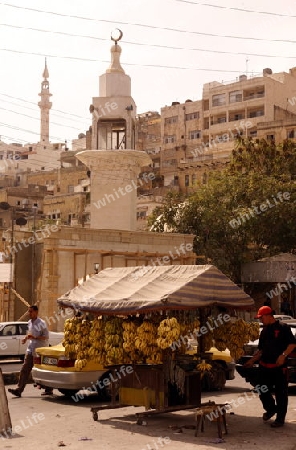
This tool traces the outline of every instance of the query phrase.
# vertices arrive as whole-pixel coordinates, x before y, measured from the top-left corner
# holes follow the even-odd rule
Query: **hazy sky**
[[[142,113],[151,110],[157,111],[174,101],[197,100],[201,98],[203,84],[214,80],[221,81],[235,80],[240,74],[247,73],[251,75],[262,73],[262,69],[269,67],[275,72],[287,71],[296,64],[295,46],[296,40],[296,0],[284,0],[275,3],[268,0],[186,0],[20,0],[0,1],[0,135],[3,142],[39,142],[40,130],[40,113],[38,104],[45,56],[48,64],[51,98],[53,105],[50,115],[50,137],[53,142],[70,141],[89,128],[91,121],[89,109],[93,97],[98,96],[98,78],[108,67],[110,62],[111,32],[117,27],[123,31],[121,63],[125,71],[132,79],[132,95],[137,105],[137,112]]]

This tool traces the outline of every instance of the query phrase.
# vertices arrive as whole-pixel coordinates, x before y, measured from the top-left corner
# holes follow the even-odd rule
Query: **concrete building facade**
[[[250,78],[245,75],[240,76],[235,82],[227,83],[210,82],[204,85],[202,99],[194,102],[188,100],[181,104],[176,102],[161,109],[161,137],[162,141],[160,170],[164,177],[164,186],[178,184],[183,191],[188,191],[199,183],[205,183],[207,178],[207,172],[219,168],[219,164],[227,161],[234,146],[235,137],[239,135],[245,137],[254,137],[280,140],[294,135],[293,122],[296,118],[293,96],[296,88],[296,67],[287,72],[273,74],[271,69],[264,69],[262,75]]]

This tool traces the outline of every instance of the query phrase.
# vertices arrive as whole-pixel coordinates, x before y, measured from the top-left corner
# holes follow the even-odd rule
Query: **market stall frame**
[[[129,316],[161,311],[165,314],[171,311],[192,310],[203,310],[207,307],[210,308],[217,307],[224,311],[242,309],[251,309],[254,305],[253,299],[230,280],[213,265],[190,265],[176,266],[158,266],[132,267],[105,269],[92,277],[80,286],[76,287],[58,299],[58,305],[63,308],[71,308],[82,313],[88,313],[105,316]],[[155,370],[162,372],[162,380],[164,396],[163,406],[160,404],[159,397],[160,390],[159,381],[153,387],[159,398],[153,407],[146,401],[146,411],[138,414],[141,416],[201,407],[200,374],[196,371],[189,376],[184,372],[185,379],[195,378],[195,402],[190,402],[190,392],[194,389],[186,387],[189,392],[183,404],[169,405],[167,393],[168,389],[168,380],[165,374],[167,364],[173,362],[170,357]],[[115,394],[116,383],[111,382],[112,399],[111,404],[104,407],[92,408],[93,417],[95,418],[99,410],[115,408],[134,405],[133,400],[116,403]],[[147,364],[144,369],[153,370],[152,365]],[[115,370],[117,366],[111,365],[107,370]],[[120,388],[124,388],[124,382],[119,380]]]

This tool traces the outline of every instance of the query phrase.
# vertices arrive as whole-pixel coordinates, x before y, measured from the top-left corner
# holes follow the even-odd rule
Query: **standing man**
[[[245,367],[252,367],[255,362],[259,361],[259,397],[266,412],[263,415],[263,421],[267,421],[276,414],[276,419],[270,426],[274,428],[281,427],[285,424],[285,417],[287,412],[288,398],[287,356],[296,348],[296,341],[290,328],[287,324],[280,322],[274,318],[272,309],[268,306],[262,306],[255,317],[260,319],[263,325],[263,328],[260,334],[259,341],[258,350],[250,360],[245,365]],[[272,394],[273,390],[275,395],[275,400]]]
[[[24,361],[24,363],[20,372],[19,381],[17,387],[14,389],[7,389],[10,393],[17,397],[21,397],[21,395],[27,383],[34,364],[33,360],[35,353],[35,349],[40,347],[44,347],[48,346],[49,333],[45,321],[38,317],[38,305],[33,305],[29,307],[28,311],[30,318],[28,322],[28,329],[26,337],[22,341],[23,344],[28,341],[28,345]],[[51,388],[50,390],[46,390],[44,394],[47,395],[53,394]]]

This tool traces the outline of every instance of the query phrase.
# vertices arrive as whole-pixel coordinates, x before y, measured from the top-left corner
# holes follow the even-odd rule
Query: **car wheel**
[[[226,383],[226,375],[225,370],[226,364],[222,361],[213,361],[212,363],[211,361],[212,368],[209,372],[205,372],[202,378],[201,386],[203,391],[221,390],[223,389]]]
[[[74,389],[58,389],[58,391],[67,397],[71,397],[76,395],[75,394],[80,390]]]
[[[98,386],[97,390],[99,398],[104,401],[110,401],[112,398],[112,386],[111,382],[112,378],[111,376],[111,372],[107,372],[102,376],[101,376],[97,383]],[[115,382],[115,393],[116,399],[118,399],[119,389],[119,384]],[[109,380],[109,384],[104,383],[104,379],[105,380],[107,379]]]

